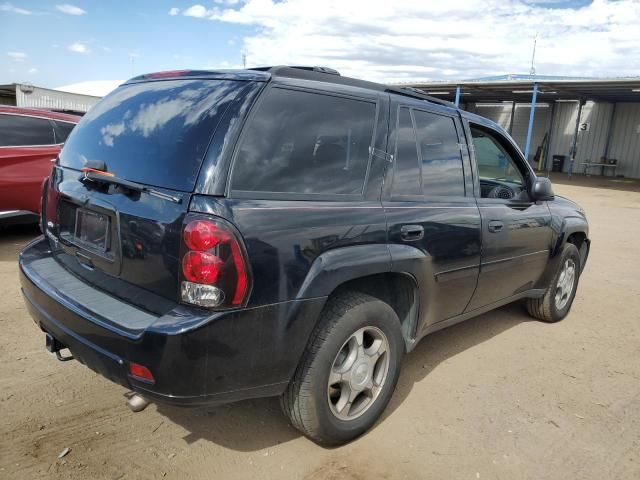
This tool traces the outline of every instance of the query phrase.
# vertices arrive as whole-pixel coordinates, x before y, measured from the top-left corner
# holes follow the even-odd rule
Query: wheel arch
[[[418,283],[414,275],[409,272],[393,270],[390,249],[387,244],[370,244],[338,248],[323,253],[314,261],[309,272],[298,293],[298,298],[327,297],[327,303],[333,297],[345,291],[354,291],[367,294],[390,305],[400,319],[403,337],[408,351],[413,347],[420,306],[419,304]],[[422,255],[416,248],[416,255]]]
[[[590,243],[588,236],[588,224],[582,217],[565,217],[556,234],[554,243],[551,249],[548,263],[545,270],[536,284],[536,288],[547,288],[557,269],[559,260],[562,252],[566,244],[574,244],[580,253],[581,267],[581,271],[583,270],[589,253]]]
[[[584,218],[575,216],[571,216],[564,219],[558,237],[555,250],[552,254],[552,257],[556,257],[562,250],[567,242],[576,246],[580,254],[581,266],[581,270],[584,269],[590,246],[590,242],[588,237],[589,231],[588,224]]]
[[[384,272],[350,280],[339,285],[329,296],[328,302],[334,296],[347,291],[364,293],[385,302],[394,310],[400,321],[402,333],[407,351],[411,350],[414,344],[419,308],[419,300],[417,283],[413,276],[404,272]]]

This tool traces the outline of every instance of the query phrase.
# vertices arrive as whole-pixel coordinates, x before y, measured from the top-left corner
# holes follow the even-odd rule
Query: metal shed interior
[[[532,162],[546,134],[549,141],[544,145],[544,165],[540,165],[540,169],[550,169],[553,155],[563,155],[567,157],[563,170],[568,170],[570,158],[575,158],[574,172],[579,172],[583,162],[598,162],[602,159],[616,159],[618,163],[616,174],[630,178],[640,178],[640,78],[600,79],[567,79],[556,77],[511,75],[506,77],[459,82],[431,82],[404,84],[424,91],[430,95],[457,103],[463,108],[491,119],[508,130]]]

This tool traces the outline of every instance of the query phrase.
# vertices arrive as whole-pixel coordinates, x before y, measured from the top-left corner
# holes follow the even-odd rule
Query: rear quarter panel
[[[296,299],[315,260],[324,252],[339,248],[370,244],[385,244],[387,237],[385,215],[379,200],[365,200],[357,202],[229,199],[195,196],[190,209],[223,217],[232,222],[243,235],[254,280],[248,307]]]

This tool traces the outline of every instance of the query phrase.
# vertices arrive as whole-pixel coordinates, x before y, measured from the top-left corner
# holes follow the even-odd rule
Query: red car
[[[6,106],[0,106],[0,221],[8,218],[31,214],[40,214],[41,188],[44,178],[49,175],[52,165],[52,160],[56,158],[66,139],[81,117],[47,110]]]

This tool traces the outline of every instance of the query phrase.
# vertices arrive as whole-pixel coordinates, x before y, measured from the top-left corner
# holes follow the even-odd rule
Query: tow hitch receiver
[[[74,359],[73,355],[63,356],[60,351],[66,348],[63,344],[58,341],[50,334],[45,332],[46,348],[50,353],[55,353],[58,360],[61,361],[67,361]]]

